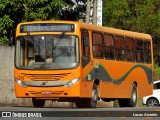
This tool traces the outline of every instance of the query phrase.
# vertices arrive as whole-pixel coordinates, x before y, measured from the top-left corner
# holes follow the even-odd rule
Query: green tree
[[[160,34],[160,1],[158,0],[104,0],[103,20],[104,26],[114,27],[117,28],[134,31],[137,32],[147,33],[151,35],[153,39],[154,53],[155,62],[158,63],[160,63],[160,44],[159,40]]]
[[[11,0],[0,0],[0,44],[7,44],[8,42],[9,35],[12,28],[15,28],[18,23],[26,21],[41,20],[47,20],[58,19],[60,18],[59,13],[59,12],[62,8],[64,5],[64,4],[63,0]]]
[[[23,8],[24,12],[24,18],[23,16],[22,21],[27,21],[40,20],[44,20],[59,19],[59,17],[58,12],[62,9],[63,5],[62,3],[64,2],[61,0],[24,0],[23,6],[24,10]]]
[[[130,10],[128,4],[126,0],[104,0],[103,3],[104,4],[103,7],[103,25],[106,26],[120,28],[122,29],[125,28],[126,25],[125,25],[127,21],[126,19],[129,15],[130,17]]]
[[[1,15],[0,20],[0,43],[2,44],[6,44],[8,40],[8,39],[6,35],[7,35],[7,31],[11,26],[12,28],[12,25],[14,21],[10,18],[10,14],[7,14],[9,10],[6,11],[6,6],[10,5],[9,2],[9,0],[0,0],[0,17]]]

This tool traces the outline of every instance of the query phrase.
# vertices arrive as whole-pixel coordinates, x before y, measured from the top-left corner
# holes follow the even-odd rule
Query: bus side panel
[[[147,74],[144,70],[143,68],[139,67],[138,67],[134,69],[127,75],[127,77],[120,82],[119,83],[115,80],[113,80],[109,82],[101,82],[100,85],[100,97],[103,98],[130,98],[132,91],[132,86],[134,82],[137,86],[137,90],[138,96],[140,98],[144,96],[151,95],[152,93],[153,85],[151,84],[149,84],[149,82],[148,78],[146,74]],[[122,78],[126,75],[121,75],[123,76]],[[150,74],[152,74],[151,72]],[[117,84],[115,83],[117,82]]]
[[[120,85],[116,85],[110,82],[100,82],[100,98],[129,98],[130,96],[131,91],[128,86],[124,84]]]
[[[130,82],[130,85],[127,85],[127,83],[123,83],[120,85],[116,85],[110,82],[100,82],[100,96],[98,97],[103,98],[130,98],[131,96],[132,89],[132,85]],[[138,98],[143,98],[141,97],[147,96],[152,94],[153,85],[151,84],[143,84],[142,86],[142,83],[138,83],[137,90],[138,94]]]
[[[137,86],[138,93],[138,97],[141,98],[145,96],[148,96],[153,94],[153,84],[151,84],[145,83],[147,84],[142,83]]]

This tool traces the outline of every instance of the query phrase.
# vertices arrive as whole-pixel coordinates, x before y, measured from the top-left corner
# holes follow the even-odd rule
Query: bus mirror
[[[15,29],[12,29],[10,33],[9,44],[9,46],[15,45]]]

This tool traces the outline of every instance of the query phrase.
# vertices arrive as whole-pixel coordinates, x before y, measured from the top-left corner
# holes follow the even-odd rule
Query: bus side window
[[[139,40],[137,39],[135,40],[136,52],[135,50],[136,54],[136,61],[139,62],[144,62],[144,53],[143,40]]]
[[[87,65],[90,61],[90,47],[89,38],[89,34],[87,30],[81,30],[81,34],[82,46],[82,65],[83,67]]]
[[[125,42],[126,54],[126,60],[129,61],[135,62],[133,61],[135,61],[134,52],[135,47],[133,46],[135,46],[134,43],[134,39],[132,38],[125,38]]]
[[[147,63],[151,63],[151,43],[148,41],[144,41],[144,50],[145,62]]]
[[[109,35],[105,34],[104,37],[104,46],[105,54],[105,58],[110,59],[114,59],[114,39],[112,35]]]
[[[117,60],[124,60],[125,58],[125,49],[124,42],[124,38],[120,36],[116,36],[115,39],[115,56]]]
[[[102,34],[100,33],[93,32],[92,36],[93,42],[93,57],[98,58],[103,58],[103,49],[102,38]]]

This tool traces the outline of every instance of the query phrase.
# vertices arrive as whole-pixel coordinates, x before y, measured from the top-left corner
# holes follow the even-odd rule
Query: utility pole
[[[101,25],[102,27],[102,0],[87,0],[86,16],[85,21],[87,23]]]
[[[97,0],[93,0],[93,11],[92,24],[97,24]]]
[[[102,12],[103,6],[103,1],[102,0],[98,0],[97,3],[97,25],[98,25],[102,26],[103,16],[102,14],[103,10]]]
[[[90,15],[91,7],[91,0],[87,0],[86,15],[85,20],[86,23],[89,23],[90,19]]]

